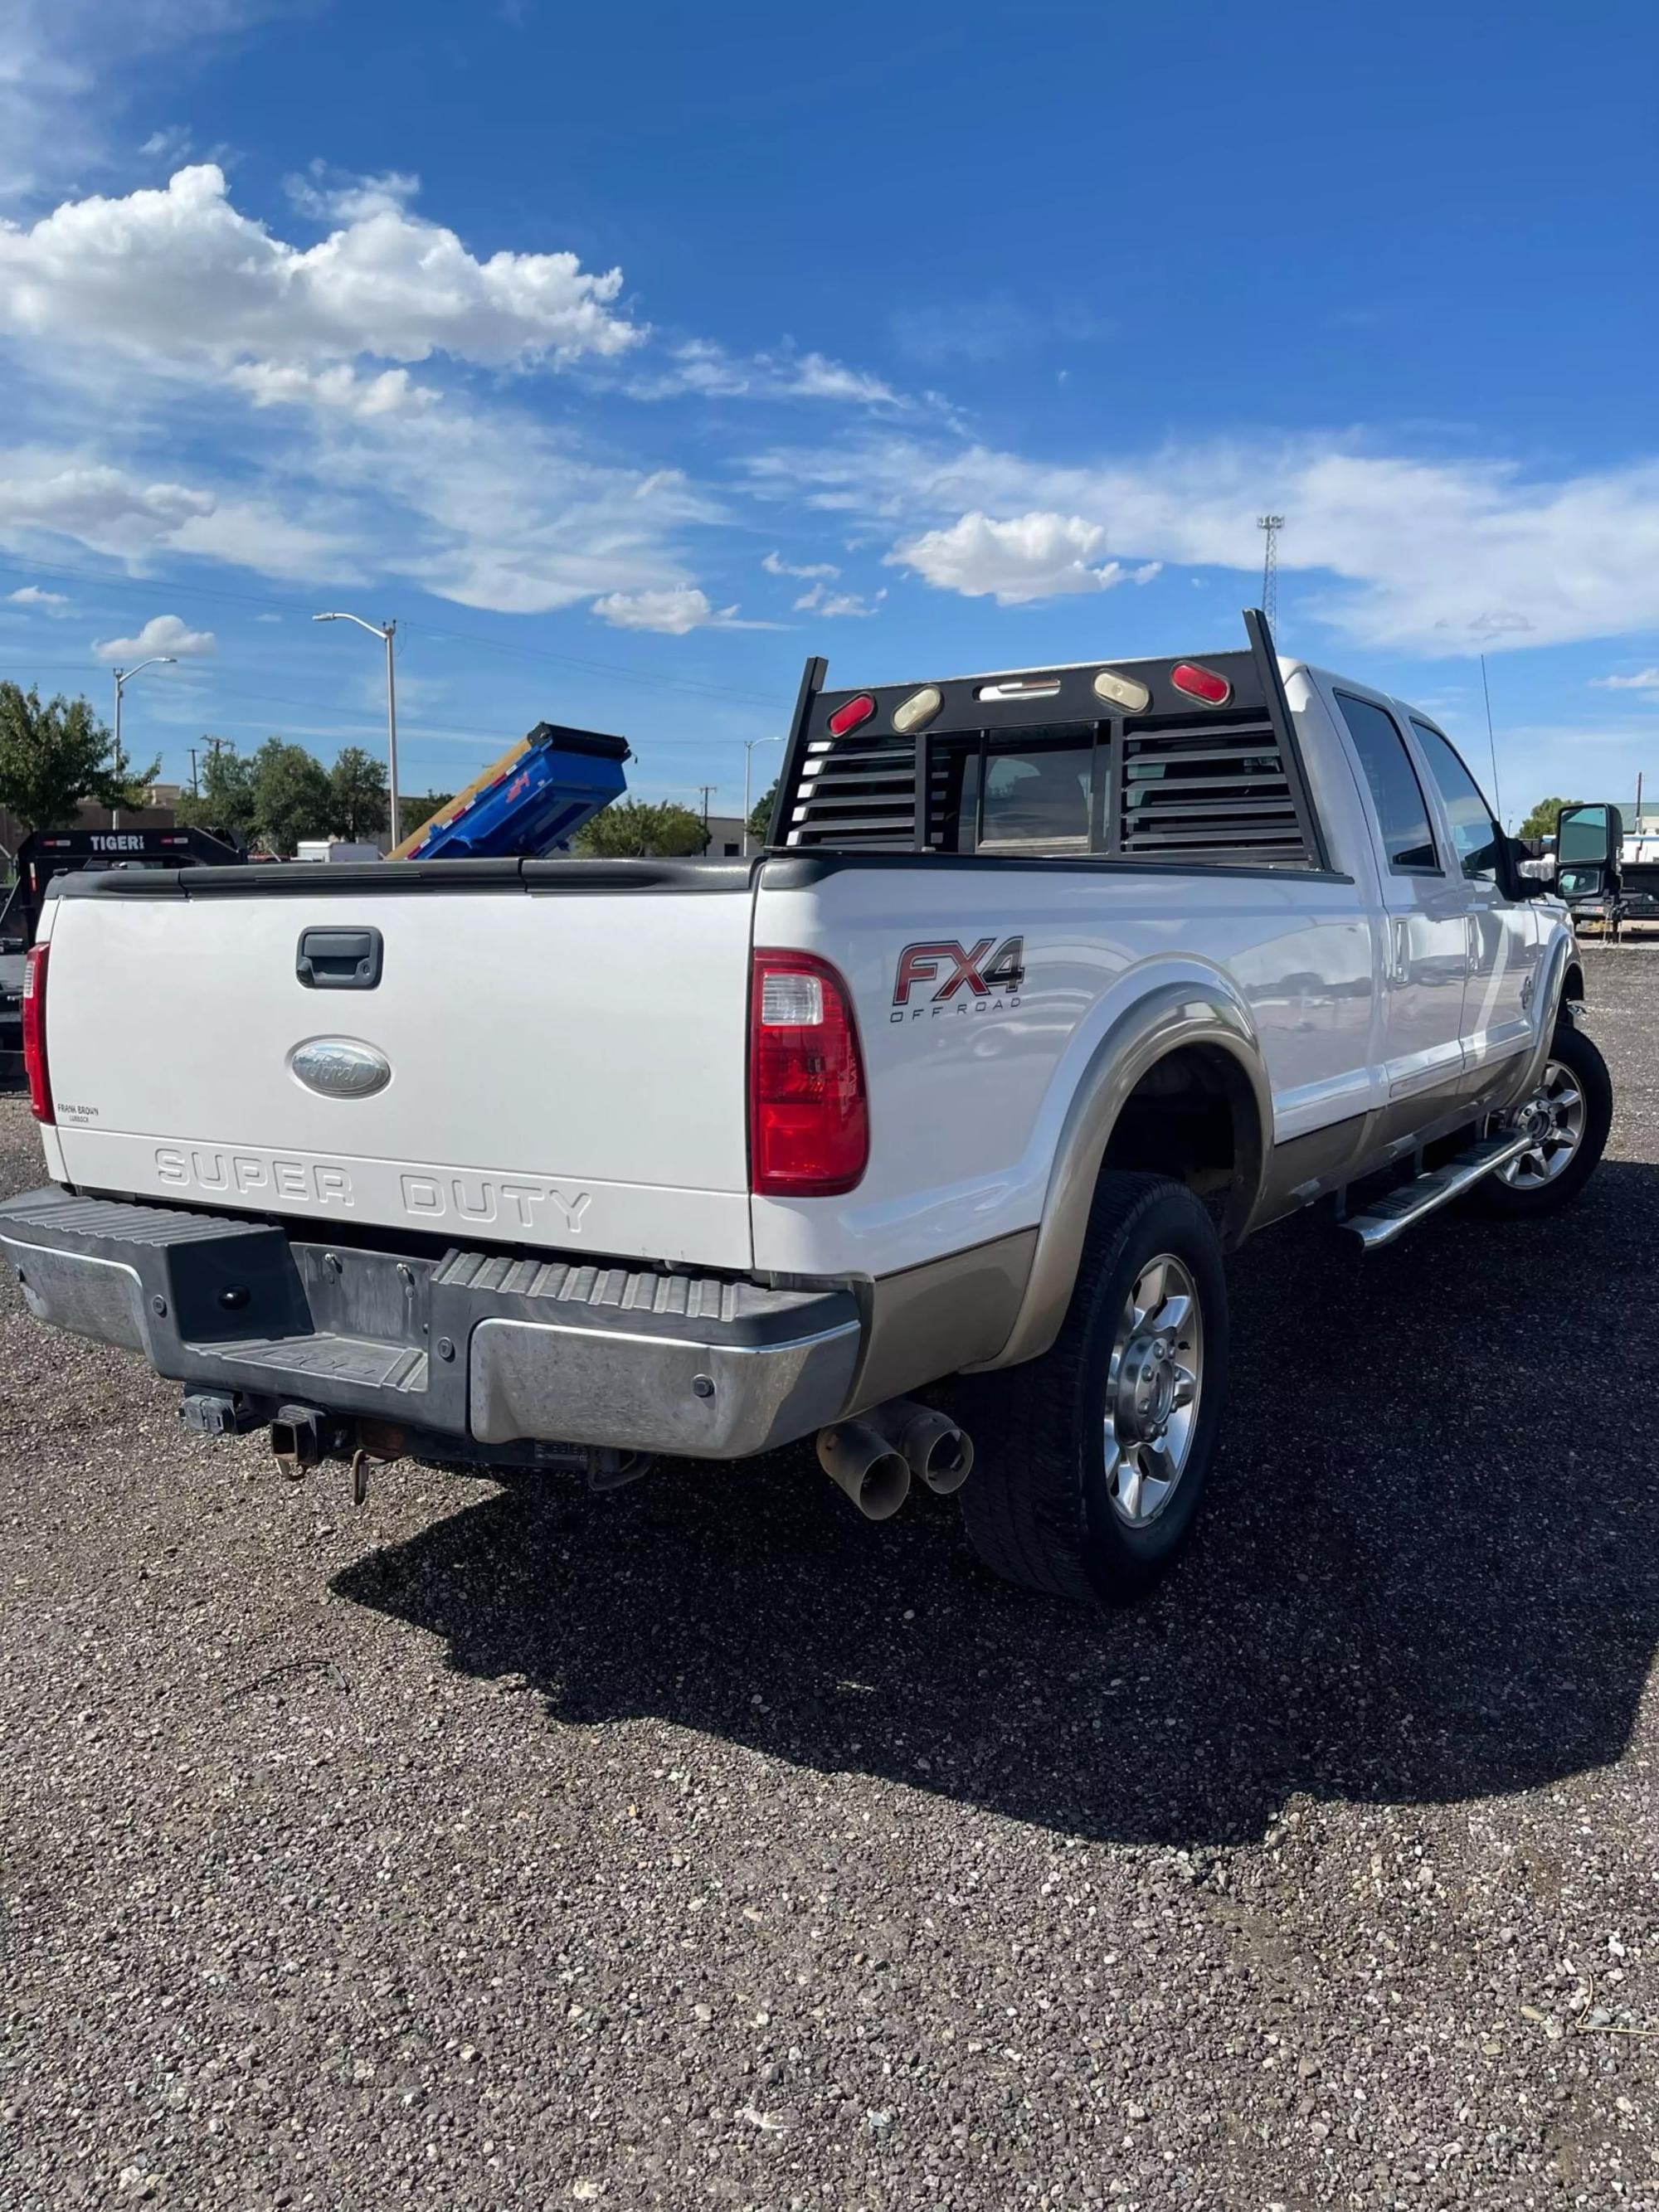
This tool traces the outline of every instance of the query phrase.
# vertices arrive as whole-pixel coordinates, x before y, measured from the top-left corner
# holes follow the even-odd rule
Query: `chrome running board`
[[[1531,1133],[1513,1133],[1482,1139],[1439,1168],[1419,1176],[1402,1188],[1372,1203],[1365,1212],[1348,1216],[1340,1225],[1356,1235],[1365,1251],[1374,1250],[1392,1243],[1423,1218],[1460,1197],[1490,1174],[1522,1155],[1536,1141]]]

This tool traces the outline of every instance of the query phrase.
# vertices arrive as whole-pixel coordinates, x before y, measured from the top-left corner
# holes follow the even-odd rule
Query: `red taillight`
[[[43,943],[32,947],[27,954],[21,1012],[23,1051],[32,1111],[38,1121],[54,1124],[46,1046],[46,991],[49,945]]]
[[[876,713],[875,700],[867,695],[860,695],[846,702],[829,716],[829,730],[836,736],[846,734],[860,726]]]
[[[783,1197],[826,1196],[849,1191],[861,1180],[868,1160],[868,1121],[862,1057],[846,985],[833,966],[810,955],[787,951],[757,950],[752,958],[750,1127],[752,1190],[757,1194]]]
[[[1224,677],[1207,668],[1184,661],[1176,665],[1170,672],[1170,681],[1177,690],[1207,704],[1219,706],[1226,704],[1231,696],[1231,685]]]

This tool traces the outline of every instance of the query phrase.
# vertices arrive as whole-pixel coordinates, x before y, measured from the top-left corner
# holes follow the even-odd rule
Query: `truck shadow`
[[[1650,1410],[1659,1400],[1650,1302],[1659,1233],[1659,1167],[1608,1162],[1578,1208],[1529,1230],[1453,1218],[1363,1263],[1318,1223],[1298,1223],[1261,1240],[1234,1262],[1234,1411],[1201,1534],[1176,1576],[1139,1610],[1098,1617],[1002,1586],[975,1564],[951,1506],[921,1494],[884,1528],[859,1522],[804,1449],[741,1470],[673,1470],[617,1497],[593,1498],[550,1483],[497,1492],[341,1575],[340,1594],[443,1638],[453,1668],[477,1676],[523,1675],[558,1726],[653,1715],[816,1770],[864,1771],[1084,1837],[1188,1844],[1255,1838],[1291,1795],[1376,1802],[1451,1801],[1533,1788],[1617,1759],[1627,1741],[1659,1632],[1659,1506]]]

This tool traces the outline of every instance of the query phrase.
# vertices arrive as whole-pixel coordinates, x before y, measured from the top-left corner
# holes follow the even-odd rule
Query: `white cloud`
[[[188,521],[212,509],[211,495],[172,482],[146,482],[107,465],[68,462],[54,466],[51,459],[21,454],[0,464],[17,472],[0,474],[0,529],[39,528],[72,537],[100,551],[136,555],[170,538]]]
[[[714,342],[699,338],[684,340],[672,349],[670,367],[631,379],[626,388],[631,396],[648,401],[691,395],[707,398],[821,398],[866,406],[902,409],[912,404],[878,378],[834,361],[814,350],[802,355],[787,347],[750,356],[734,356]]]
[[[254,619],[258,623],[267,624],[280,623],[283,617],[279,614],[267,611],[258,614]]]
[[[888,596],[884,586],[870,600],[857,592],[829,592],[822,582],[817,582],[795,599],[793,605],[793,611],[813,611],[824,619],[872,616],[878,611],[880,604]]]
[[[0,200],[41,194],[125,155],[135,133],[125,111],[154,72],[144,65],[170,51],[188,63],[191,49],[295,6],[291,0],[6,0],[0,10]],[[152,132],[145,152],[178,131],[177,125]]]
[[[804,580],[835,580],[842,573],[836,565],[828,562],[793,564],[783,560],[780,553],[775,550],[763,556],[761,565],[771,575]]]
[[[394,171],[363,175],[336,170],[320,158],[312,161],[306,174],[284,177],[283,189],[291,204],[301,212],[318,221],[350,223],[385,211],[399,212],[420,193],[419,176]]]
[[[1659,462],[1648,460],[1551,480],[1502,461],[1443,461],[1361,451],[1358,440],[1174,445],[1153,455],[1079,465],[1050,463],[993,448],[869,437],[820,450],[772,452],[754,463],[756,489],[902,531],[894,555],[943,587],[1016,600],[1095,587],[1113,561],[1165,562],[1260,576],[1261,540],[1255,517],[1269,505],[1289,517],[1279,546],[1281,575],[1298,581],[1286,628],[1312,619],[1364,646],[1447,656],[1613,636],[1659,627]]]
[[[318,368],[363,354],[410,363],[441,352],[477,365],[511,367],[626,351],[642,334],[613,312],[622,272],[586,273],[573,253],[498,253],[479,261],[453,231],[416,218],[395,204],[379,205],[303,252],[232,207],[222,170],[204,163],[179,171],[166,188],[66,203],[29,228],[0,224],[0,324],[28,338],[82,341],[120,349],[161,368],[226,368],[250,361]]]
[[[155,130],[137,149],[141,158],[158,161],[170,165],[187,157],[192,144],[192,134],[186,125],[174,125]]]
[[[1659,666],[1651,666],[1626,676],[1615,674],[1590,680],[1592,687],[1613,690],[1630,690],[1659,696]]]
[[[970,597],[994,596],[1000,605],[1019,605],[1060,595],[1106,589],[1125,579],[1121,563],[1110,560],[1091,567],[1089,557],[1103,549],[1107,535],[1104,526],[1078,517],[1035,511],[1000,521],[975,509],[961,516],[956,523],[896,545],[888,561],[913,568],[930,583]]]
[[[735,607],[717,612],[703,590],[681,585],[672,588],[629,593],[614,592],[594,599],[593,611],[615,627],[681,635],[735,614]]]
[[[40,609],[50,614],[59,613],[70,605],[67,596],[31,584],[14,591],[8,595],[8,604],[29,608]]]
[[[208,657],[216,653],[216,638],[211,631],[190,629],[177,615],[167,614],[153,617],[136,635],[94,642],[93,649],[99,658],[109,663],[137,660],[153,655],[169,655],[179,659]]]
[[[227,382],[249,397],[255,407],[303,404],[330,407],[368,420],[420,410],[436,403],[441,396],[435,390],[413,383],[406,368],[398,368],[365,377],[344,362],[316,371],[300,365],[262,362],[237,364],[227,373]]]

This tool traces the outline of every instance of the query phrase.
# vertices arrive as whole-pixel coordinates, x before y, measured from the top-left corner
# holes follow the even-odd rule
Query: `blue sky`
[[[12,0],[0,52],[0,675],[107,699],[112,662],[177,651],[127,694],[129,739],[178,778],[198,736],[377,743],[383,691],[374,641],[307,618],[331,605],[398,621],[405,787],[453,787],[540,718],[623,731],[637,747],[636,789],[738,805],[745,740],[781,732],[808,651],[848,681],[1231,645],[1259,586],[1259,511],[1283,511],[1279,632],[1285,649],[1390,685],[1436,710],[1486,774],[1480,659],[1486,653],[1507,815],[1548,790],[1628,798],[1640,769],[1659,797],[1659,426],[1655,423],[1657,20],[1650,7],[1222,5],[975,7],[577,9],[538,0],[282,5],[279,0]]]

